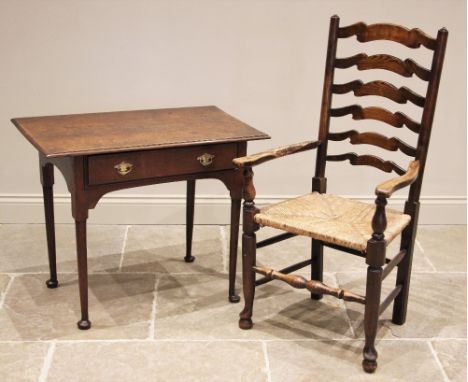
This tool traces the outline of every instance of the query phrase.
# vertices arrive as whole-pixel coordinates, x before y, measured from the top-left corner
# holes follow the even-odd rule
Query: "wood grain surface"
[[[229,115],[215,106],[112,112],[24,118],[15,118],[11,120],[29,141],[43,154],[47,157],[54,157],[73,156],[159,148],[166,147],[173,147],[208,143],[235,142],[269,138],[269,136],[257,130]]]

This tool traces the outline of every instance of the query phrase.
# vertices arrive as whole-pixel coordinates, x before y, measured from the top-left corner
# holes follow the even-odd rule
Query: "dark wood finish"
[[[256,242],[256,247],[257,249],[277,243],[288,239],[297,236],[296,234],[295,234],[287,232],[268,238],[257,243]]]
[[[232,197],[231,202],[231,211],[230,234],[230,243],[229,266],[229,287],[228,298],[231,303],[236,303],[240,301],[240,296],[236,293],[235,288],[235,284],[237,264],[237,252],[238,246],[239,228],[241,205],[241,196]]]
[[[406,254],[402,260],[398,265],[396,281],[396,285],[402,285],[402,290],[395,300],[393,308],[392,319],[392,323],[399,325],[403,325],[406,320],[409,290],[411,275],[412,261],[416,237],[420,203],[407,201],[405,204],[405,213],[410,215],[412,218],[411,222],[402,233],[400,247],[401,250],[406,250]]]
[[[426,106],[423,111],[421,123],[422,128],[418,138],[416,159],[420,162],[420,174],[418,179],[410,189],[409,200],[414,202],[419,200],[427,155],[428,148],[430,141],[432,127],[440,80],[442,68],[444,60],[446,46],[448,35],[448,31],[444,28],[439,30],[437,38],[437,47],[434,53],[431,69],[431,79],[429,82],[426,97]]]
[[[235,170],[236,176],[232,178],[235,185],[230,187],[231,205],[230,243],[229,264],[229,301],[232,303],[236,303],[240,301],[240,297],[235,290],[235,284],[237,265],[238,239],[239,235],[239,228],[244,178],[241,170],[237,166]],[[245,156],[247,152],[247,144],[242,142],[239,146],[238,153]]]
[[[327,138],[329,130],[330,120],[330,111],[332,99],[332,86],[334,78],[334,69],[336,56],[337,42],[339,26],[339,16],[333,15],[330,20],[329,33],[326,58],[324,79],[322,95],[322,102],[320,116],[318,140],[322,142],[317,151],[317,157],[315,171],[315,178],[320,179],[322,189],[323,189],[322,193],[326,193],[326,181],[321,181],[325,176],[325,171],[328,142]]]
[[[388,198],[395,192],[400,189],[406,187],[416,181],[419,173],[419,161],[414,161],[410,162],[407,172],[401,176],[381,183],[377,186],[375,191],[376,195],[381,196]]]
[[[338,32],[339,28],[339,16],[333,15],[330,20],[324,78],[322,93],[321,109],[319,123],[319,130],[318,139],[321,143],[317,150],[315,169],[315,175],[312,181],[312,190],[321,193],[326,193],[327,181],[325,175],[327,151],[328,151],[328,135],[330,123],[330,113],[332,98],[332,86],[334,78],[334,71],[336,56]],[[311,239],[311,279],[319,282],[323,281],[323,244]],[[311,298],[317,300],[322,299],[322,293],[311,292]]]
[[[320,241],[312,239],[311,242],[311,280],[314,280],[322,282],[323,280],[323,249],[324,243]],[[326,177],[314,176],[312,180],[312,192],[325,193],[326,191],[327,181]],[[319,293],[315,293],[311,292],[311,299],[316,300],[322,299],[323,295]]]
[[[438,32],[434,54],[431,67],[431,76],[426,95],[426,106],[423,112],[421,124],[422,128],[418,139],[417,152],[416,158],[419,162],[419,172],[417,180],[410,186],[409,197],[405,205],[405,213],[409,214],[412,218],[411,224],[405,230],[402,234],[401,249],[407,249],[408,253],[398,267],[396,285],[402,285],[402,292],[396,297],[393,309],[392,323],[403,325],[406,319],[412,262],[419,212],[419,199],[421,190],[431,133],[440,80],[444,59],[448,35],[448,31],[443,27]]]
[[[323,242],[316,240],[312,239],[311,248],[311,280],[321,282],[323,282],[323,246],[324,248]],[[323,297],[322,293],[311,292],[311,298],[315,300],[319,300]]]
[[[250,329],[254,325],[251,319],[253,312],[253,304],[255,292],[255,277],[254,268],[256,265],[256,236],[255,232],[259,229],[259,225],[254,222],[254,216],[258,211],[255,205],[254,200],[256,195],[256,191],[252,181],[253,175],[252,167],[248,166],[243,169],[244,180],[243,195],[244,200],[243,213],[242,259],[242,272],[244,300],[244,308],[240,314],[239,325],[240,329]]]
[[[395,56],[384,54],[380,54],[369,56],[364,53],[360,53],[351,57],[343,58],[335,60],[335,67],[338,68],[345,69],[356,65],[359,70],[382,69],[394,72],[405,77],[410,77],[414,74],[422,80],[427,81],[430,79],[430,71],[416,63],[413,59],[406,59],[403,61]]]
[[[375,348],[375,340],[377,332],[382,282],[383,278],[383,270],[382,266],[385,264],[386,252],[386,246],[384,234],[387,224],[385,209],[387,202],[385,198],[378,196],[375,202],[376,208],[372,223],[373,233],[367,244],[366,257],[366,263],[368,264],[366,290],[366,301],[364,317],[365,341],[365,345],[363,351],[363,360],[362,365],[364,370],[370,373],[374,372],[377,366],[377,352]]]
[[[295,271],[303,268],[312,264],[312,259],[308,259],[306,260],[305,260],[289,266],[280,270],[279,272],[283,274],[288,274]],[[255,285],[256,286],[262,285],[272,281],[274,279],[267,276],[256,280]]]
[[[315,294],[324,294],[331,295],[339,299],[365,304],[365,298],[354,293],[341,289],[328,286],[319,281],[313,280],[307,280],[303,277],[298,275],[289,275],[281,273],[269,268],[255,266],[253,271],[264,275],[270,279],[275,279],[283,281],[295,288],[300,289],[306,289]]]
[[[328,242],[323,242],[323,245],[330,248],[336,249],[336,250],[345,252],[356,256],[365,258],[366,257],[365,252],[358,251],[358,250],[341,246],[340,245]]]
[[[425,99],[421,96],[406,87],[397,88],[393,85],[385,81],[372,81],[364,84],[361,80],[356,80],[343,84],[335,84],[331,87],[334,94],[345,94],[352,91],[355,96],[370,96],[370,95],[384,97],[403,105],[409,101],[418,106],[424,107]]]
[[[233,143],[226,144],[215,144],[190,147],[164,149],[135,152],[131,152],[103,155],[88,156],[89,184],[92,185],[105,184],[117,182],[124,182],[136,179],[152,178],[173,175],[208,172],[229,169],[233,168],[232,160],[237,154],[237,144]],[[128,173],[121,174],[115,167],[122,163],[132,165]],[[205,154],[212,155],[211,164],[202,164],[199,159]]]
[[[368,119],[377,120],[388,124],[398,128],[405,126],[415,133],[419,133],[421,127],[419,123],[416,122],[403,113],[399,112],[392,113],[385,109],[377,107],[369,107],[363,108],[359,105],[353,105],[329,110],[332,117],[339,117],[351,114],[354,120],[363,120]]]
[[[358,155],[352,152],[338,155],[327,155],[326,160],[329,161],[342,161],[349,160],[352,165],[365,165],[374,167],[379,169],[385,172],[389,172],[389,173],[393,171],[400,175],[404,175],[405,170],[392,161],[385,161],[377,156],[369,155]]]
[[[13,119],[15,124],[40,152],[41,180],[43,185],[50,268],[51,277],[47,284],[50,288],[57,286],[52,190],[54,166],[64,175],[72,200],[72,214],[76,224],[77,251],[81,313],[82,317],[78,324],[79,329],[89,329],[91,325],[88,312],[88,289],[86,235],[86,226],[89,210],[94,208],[102,196],[109,192],[135,187],[178,181],[187,181],[187,194],[186,261],[193,262],[192,249],[195,185],[196,179],[217,179],[223,182],[231,195],[231,224],[229,272],[229,301],[236,302],[240,300],[235,291],[236,258],[243,179],[242,172],[233,165],[233,159],[246,154],[247,141],[253,139],[264,139],[269,137],[237,120],[215,107],[186,108],[140,111]]]
[[[268,136],[240,121],[214,106],[129,111],[23,118],[16,118],[11,120],[29,141],[46,157],[58,157],[103,154],[127,151],[186,146],[191,146],[202,144],[246,141],[269,138]]]
[[[336,141],[342,141],[349,138],[351,144],[367,144],[376,146],[391,151],[395,151],[399,150],[404,153],[410,156],[415,156],[417,149],[407,144],[398,138],[394,137],[389,138],[377,133],[372,132],[368,132],[360,133],[355,130],[350,130],[345,132],[337,133],[329,133],[329,140]]]
[[[186,253],[183,261],[190,263],[196,259],[192,254],[192,245],[193,233],[194,215],[195,193],[196,181],[193,179],[187,181],[186,206]]]
[[[419,215],[419,200],[444,57],[448,33],[444,28],[439,30],[436,40],[417,29],[408,29],[397,25],[387,24],[367,25],[361,22],[347,27],[339,28],[339,17],[332,16],[330,23],[321,109],[315,172],[312,182],[312,191],[326,193],[327,181],[325,175],[326,161],[348,161],[353,165],[370,165],[386,172],[396,172],[400,177],[382,183],[376,187],[376,207],[372,222],[373,233],[364,252],[357,251],[331,243],[312,240],[311,266],[311,280],[255,266],[255,232],[259,227],[255,223],[256,208],[254,202],[255,196],[251,168],[246,173],[244,213],[243,270],[244,291],[246,298],[244,310],[241,314],[240,327],[246,329],[252,327],[252,314],[255,285],[265,284],[274,278],[281,279],[296,287],[312,290],[312,297],[320,298],[324,291],[321,284],[323,268],[323,246],[334,248],[366,259],[367,266],[366,297],[360,296],[365,305],[364,321],[365,343],[363,351],[363,369],[367,372],[374,372],[377,366],[377,352],[375,345],[379,314],[394,301],[392,323],[403,324],[406,319],[412,259]],[[387,54],[379,54],[371,56],[361,53],[354,56],[336,59],[337,39],[356,36],[358,41],[391,40],[413,48],[424,46],[434,51],[431,69],[426,69],[410,59],[403,60]],[[333,84],[335,68],[345,69],[356,65],[359,70],[383,69],[391,71],[406,77],[415,77],[428,82],[426,96],[422,97],[406,87],[398,88],[384,81],[375,81],[365,84],[359,80],[339,85]],[[385,207],[388,199],[395,191],[409,186],[409,192],[404,211],[412,219],[401,235],[400,252],[391,259],[386,258],[386,240],[384,235],[386,224]],[[396,137],[389,138],[374,132],[360,132],[353,130],[340,133],[330,133],[330,117],[342,117],[350,114],[354,120],[377,120],[398,128],[405,127],[419,135],[416,149]],[[400,112],[393,113],[380,107],[363,107],[356,105],[332,108],[332,94],[343,94],[352,91],[356,96],[375,95],[385,97],[397,103],[411,102],[423,108],[422,118],[418,122]],[[414,158],[407,171],[393,162],[370,155],[360,155],[349,153],[337,155],[328,153],[329,141],[341,141],[349,138],[351,144],[370,144],[392,151],[400,151]],[[395,289],[381,302],[381,282],[394,268],[398,269]],[[254,283],[251,269],[266,276]],[[235,160],[236,165],[246,161],[242,158]],[[267,240],[265,244],[270,244],[276,240]],[[284,269],[288,270],[297,264]]]
[[[360,22],[355,24],[345,27],[339,29],[338,34],[338,38],[347,38],[356,35],[358,42],[367,42],[377,40],[388,40],[397,42],[412,48],[418,48],[422,45],[429,49],[435,50],[438,42],[417,28],[409,29],[398,25],[383,23],[368,25],[362,22]]]
[[[388,276],[395,266],[397,266],[402,260],[406,254],[408,252],[404,249],[403,249],[389,261],[388,261],[386,266],[383,268],[382,279],[383,280]]]
[[[395,299],[401,291],[402,289],[402,285],[397,285],[388,295],[382,302],[379,306],[378,315],[380,316]]]
[[[55,228],[54,213],[53,196],[54,170],[52,164],[41,164],[40,168],[41,172],[41,180],[43,192],[45,219],[48,254],[49,261],[50,277],[46,282],[47,287],[51,289],[56,288],[58,284],[56,265],[56,249]]]
[[[309,141],[285,146],[266,151],[252,155],[236,158],[233,162],[237,167],[253,166],[261,164],[274,159],[301,152],[317,148],[320,144],[320,141]]]
[[[81,318],[77,324],[79,329],[84,330],[90,329],[92,323],[89,321],[88,306],[88,282],[87,259],[87,244],[86,223],[86,219],[82,220],[75,220],[76,235],[77,255],[78,268],[80,301],[81,311]]]

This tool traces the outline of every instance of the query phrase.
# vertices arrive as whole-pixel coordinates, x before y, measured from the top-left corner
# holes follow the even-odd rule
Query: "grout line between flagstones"
[[[7,284],[4,291],[3,292],[0,297],[0,308],[2,308],[6,299],[7,294],[9,290],[10,290],[16,276],[17,275],[11,275],[9,274],[10,279]]]
[[[426,342],[435,360],[435,361],[439,368],[443,376],[444,380],[444,382],[450,382],[450,380],[446,373],[444,368],[437,353],[430,340],[426,341]]]
[[[421,252],[424,256],[424,258],[429,265],[435,273],[436,271],[437,273],[437,268],[435,267],[433,263],[429,258],[429,257],[425,255],[425,251],[421,244],[419,240],[415,239],[415,241],[416,245]]]
[[[270,365],[267,347],[267,343],[264,341],[262,341],[262,347],[264,358],[265,366],[265,370],[267,378],[267,382],[272,382]]]
[[[107,271],[90,271],[88,275],[109,275],[120,274],[125,275],[129,274],[158,275],[162,276],[167,275],[177,275],[181,276],[188,275],[225,275],[226,272],[213,271],[195,272],[169,272],[147,271],[121,271],[123,272]],[[15,277],[33,275],[49,275],[48,271],[15,272],[0,272],[0,275],[6,275],[11,277]],[[421,271],[413,270],[411,274],[443,274],[466,275],[467,271]],[[332,275],[335,274],[357,274],[355,273],[365,274],[365,271],[359,270],[351,270],[347,271],[332,271],[330,272],[324,271],[324,274]],[[65,271],[57,273],[60,275],[76,275],[77,271]],[[236,272],[236,275],[242,275],[242,272]]]
[[[124,259],[124,255],[126,247],[127,242],[128,234],[130,227],[128,224],[125,229],[123,242],[122,244],[121,253],[118,270],[121,271],[122,269]]]
[[[160,277],[156,277],[154,285],[153,295],[152,308],[150,316],[149,327],[148,340],[154,339],[155,335],[156,318],[157,308],[157,293],[159,285],[161,279]]]
[[[45,340],[12,340],[0,341],[0,343],[42,343],[49,344],[38,381],[43,382],[47,381],[49,370],[52,364],[57,344],[94,343],[126,343],[139,342],[160,343],[167,342],[174,343],[197,342],[203,343],[210,342],[257,343],[261,344],[264,358],[267,381],[271,382],[270,360],[268,354],[268,343],[280,342],[346,342],[363,342],[362,338],[356,338],[348,312],[344,304],[346,315],[354,338],[305,339],[238,339],[234,338],[220,339],[155,339],[157,304],[157,289],[162,277],[169,275],[198,275],[202,274],[213,275],[219,275],[219,272],[208,273],[178,272],[167,273],[163,272],[118,272],[124,274],[150,274],[156,276],[153,293],[153,298],[148,331],[148,337],[144,339],[128,339],[60,340],[55,339]],[[378,340],[383,342],[394,341],[409,341],[427,344],[446,382],[450,381],[447,375],[436,350],[433,345],[432,341],[466,341],[466,337],[456,337],[448,338],[432,337],[430,338],[383,338]],[[7,295],[15,278],[22,275],[49,274],[45,271],[43,272],[0,272],[9,276],[10,280],[0,298],[0,308],[4,303]],[[227,272],[227,252],[226,227],[219,225],[222,242],[223,273]],[[426,258],[434,271],[413,271],[412,274],[466,274],[466,271],[438,271],[430,260]],[[127,239],[128,231],[131,226],[126,225],[119,266],[119,271],[121,271]],[[335,278],[336,285],[338,285],[337,273],[363,273],[360,271],[330,272],[324,272]],[[97,271],[89,274],[113,275],[117,272]],[[421,244],[416,240],[419,249],[424,253]],[[78,274],[75,272],[60,272],[60,274]]]
[[[345,315],[346,319],[348,322],[353,339],[357,339],[357,337],[354,328],[352,324],[352,321],[349,315],[348,310],[344,301],[345,300],[340,299],[339,301],[345,312]],[[340,287],[337,276],[337,272],[334,272],[333,275],[333,279],[334,277],[336,287],[340,288]]]
[[[420,242],[418,239],[415,239],[415,243],[419,250],[420,250],[424,255],[425,251]]]
[[[38,377],[38,382],[46,382],[48,377],[48,375],[55,351],[56,346],[56,342],[55,341],[51,341],[46,354],[39,378]]]
[[[52,344],[50,343],[61,344],[88,343],[139,343],[143,342],[160,343],[172,342],[177,343],[187,343],[185,342],[198,343],[225,342],[246,343],[271,343],[282,342],[286,343],[293,342],[305,342],[309,343],[332,342],[364,342],[365,338],[317,338],[277,339],[247,339],[233,338],[217,339],[213,338],[201,339],[192,339],[176,338],[172,339],[166,338],[157,339],[155,338],[151,339],[147,338],[139,339],[61,339],[39,340],[0,340],[0,344],[38,343]],[[443,338],[435,337],[433,338],[380,338],[378,342],[412,342],[425,343],[433,341],[441,342],[442,341],[467,341],[467,338]]]

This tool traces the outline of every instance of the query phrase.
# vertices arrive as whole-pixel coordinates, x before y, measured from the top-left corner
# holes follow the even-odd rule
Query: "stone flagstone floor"
[[[407,323],[403,327],[391,324],[391,308],[383,314],[378,337],[379,367],[375,375],[364,375],[360,366],[363,341],[363,307],[327,297],[318,302],[309,299],[307,293],[276,281],[258,288],[254,310],[254,328],[247,332],[237,328],[237,319],[243,304],[227,303],[227,263],[229,226],[195,226],[193,250],[197,260],[191,264],[184,263],[184,226],[155,226],[89,225],[88,234],[90,285],[89,291],[91,331],[78,331],[75,324],[79,317],[79,310],[73,225],[57,225],[57,249],[60,288],[48,291],[43,282],[47,279],[47,260],[44,225],[0,225],[0,381],[87,381],[132,381],[279,381],[466,381],[466,226],[421,226],[418,234]],[[325,279],[326,283],[364,293],[366,267],[362,259],[330,250],[325,253]],[[277,269],[309,257],[310,240],[298,237],[258,251],[258,263]],[[271,235],[274,230],[262,229],[259,239]],[[384,289],[389,290],[395,281],[389,276]]]

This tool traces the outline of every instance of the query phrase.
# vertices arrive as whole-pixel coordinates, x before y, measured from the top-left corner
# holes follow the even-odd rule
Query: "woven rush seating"
[[[267,226],[283,230],[294,234],[306,236],[323,241],[364,252],[366,250],[367,242],[373,233],[372,226],[372,219],[375,213],[375,204],[370,204],[329,194],[322,194],[314,192],[299,197],[280,202],[263,208],[254,217],[255,222],[263,226]],[[387,245],[402,232],[405,227],[410,223],[411,217],[398,211],[386,208],[387,227],[384,233]]]

